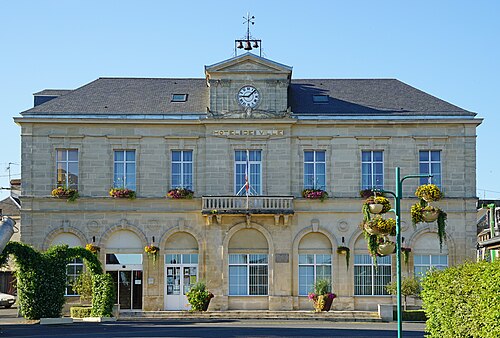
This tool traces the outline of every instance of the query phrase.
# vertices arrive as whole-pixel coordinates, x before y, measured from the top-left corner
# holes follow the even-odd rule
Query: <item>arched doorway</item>
[[[185,310],[190,309],[186,294],[190,289],[193,284],[197,282],[199,277],[198,260],[198,244],[196,239],[190,234],[186,232],[178,232],[167,238],[164,251],[165,255],[165,310]]]
[[[106,271],[110,273],[114,280],[117,303],[120,304],[120,310],[138,310],[142,309],[143,284],[143,268],[142,264],[143,254],[143,245],[141,240],[134,232],[127,230],[120,230],[111,234],[106,243],[106,256],[105,260]]]

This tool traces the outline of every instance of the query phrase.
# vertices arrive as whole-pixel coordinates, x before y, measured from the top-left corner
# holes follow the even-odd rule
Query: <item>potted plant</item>
[[[67,199],[67,201],[72,202],[76,200],[79,197],[78,190],[74,189],[67,188],[66,186],[58,186],[58,187],[52,190],[51,195],[56,198],[65,199]]]
[[[434,184],[425,184],[418,187],[415,193],[415,195],[421,199],[425,200],[427,202],[437,201],[441,199],[443,195],[439,188]]]
[[[191,190],[186,188],[178,187],[180,188],[174,188],[169,190],[167,194],[167,198],[176,199],[192,199],[195,193]]]
[[[438,233],[439,238],[440,242],[440,246],[442,249],[442,243],[445,237],[445,231],[447,215],[444,211],[439,208],[429,205],[425,200],[421,200],[420,202],[413,205],[410,211],[413,225],[415,228],[417,224],[423,222],[432,222],[437,221]]]
[[[332,302],[337,296],[329,290],[331,290],[331,285],[330,280],[326,279],[317,279],[314,284],[313,288],[313,292],[309,293],[308,297],[313,303],[314,308],[315,312],[329,311],[331,307]]]
[[[136,192],[133,190],[125,188],[111,188],[109,192],[109,195],[114,198],[122,198],[135,199],[136,197]]]
[[[329,198],[328,197],[328,193],[325,191],[321,189],[304,189],[302,192],[302,196],[307,199],[320,199],[322,203],[325,199]]]
[[[159,255],[159,251],[160,251],[159,247],[155,246],[153,244],[145,246],[144,250],[150,259],[151,258],[153,261],[153,263],[154,265]]]
[[[337,254],[345,254],[346,256],[346,266],[347,270],[349,269],[350,255],[350,249],[348,247],[344,246],[339,246],[337,249]]]
[[[210,301],[214,296],[213,294],[206,289],[206,284],[200,280],[199,282],[195,283],[186,294],[188,301],[191,306],[191,311],[207,311]]]
[[[380,196],[371,196],[366,199],[364,203],[363,207],[367,206],[370,213],[375,214],[381,214],[386,213],[391,209],[391,205],[389,201],[386,197]]]

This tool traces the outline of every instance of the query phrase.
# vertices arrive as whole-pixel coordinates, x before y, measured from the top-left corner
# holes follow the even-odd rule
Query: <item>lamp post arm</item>
[[[431,174],[420,174],[422,175],[418,174],[420,175],[408,175],[403,177],[400,182],[402,183],[400,184],[402,184],[404,180],[411,178],[427,178],[425,177],[430,178],[434,176]]]

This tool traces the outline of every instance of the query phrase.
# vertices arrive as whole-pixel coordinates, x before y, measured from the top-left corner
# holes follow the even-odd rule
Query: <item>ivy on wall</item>
[[[102,266],[96,255],[82,247],[76,247],[70,248],[66,245],[60,245],[54,246],[42,253],[25,244],[16,242],[9,242],[0,256],[0,266],[6,263],[9,255],[14,255],[18,267],[16,272],[18,293],[18,302],[21,314],[28,319],[34,319],[60,317],[65,302],[66,272],[66,265],[76,258],[83,258],[93,277],[93,306],[92,313],[96,316],[111,316],[114,300],[114,293],[112,279],[109,274],[103,274]]]

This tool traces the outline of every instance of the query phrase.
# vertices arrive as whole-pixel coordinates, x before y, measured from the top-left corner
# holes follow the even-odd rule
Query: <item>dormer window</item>
[[[329,99],[330,98],[326,95],[313,95],[313,103],[328,103]]]
[[[188,94],[172,94],[171,102],[186,102],[187,100]]]

